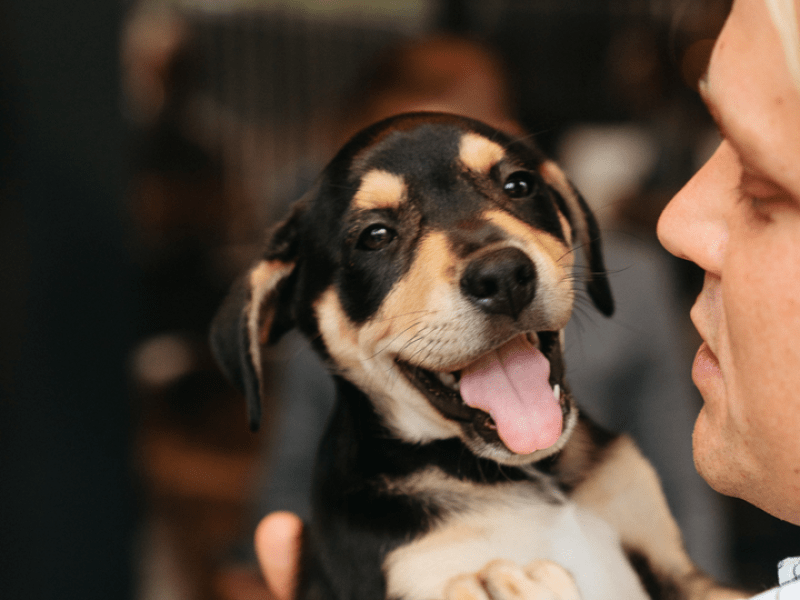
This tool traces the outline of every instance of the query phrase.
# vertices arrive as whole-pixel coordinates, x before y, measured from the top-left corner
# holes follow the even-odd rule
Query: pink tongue
[[[460,393],[466,405],[488,412],[496,423],[499,436],[508,449],[517,454],[525,454],[552,446],[560,436],[562,425],[562,414],[560,405],[549,384],[550,365],[542,353],[530,344],[525,336],[521,335],[495,350],[481,357],[463,370],[460,382]]]

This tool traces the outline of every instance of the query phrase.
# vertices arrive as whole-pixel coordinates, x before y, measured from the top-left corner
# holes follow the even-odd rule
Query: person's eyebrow
[[[768,179],[778,188],[782,187],[779,181],[775,179],[770,169],[764,167],[770,163],[763,160],[764,156],[757,148],[746,143],[747,137],[742,137],[742,130],[737,127],[738,123],[731,115],[726,116],[721,109],[720,105],[716,102],[714,93],[711,86],[707,70],[698,82],[698,88],[699,94],[715,124],[719,134],[735,151],[737,159],[742,170],[742,177],[755,176],[760,179]]]
[[[730,139],[728,133],[723,121],[722,116],[716,104],[713,99],[711,92],[708,72],[707,69],[698,81],[698,90],[701,98],[721,135],[725,139]]]
[[[742,139],[734,133],[738,130],[734,121],[728,123],[724,114],[715,100],[707,70],[698,82],[698,88],[699,94],[716,126],[721,138],[727,141],[734,149],[739,157],[740,162],[751,162],[757,157],[752,148],[742,143]]]

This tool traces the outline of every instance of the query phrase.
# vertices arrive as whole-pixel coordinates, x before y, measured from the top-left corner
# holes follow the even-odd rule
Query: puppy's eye
[[[361,233],[357,243],[357,248],[364,250],[368,250],[373,251],[382,249],[389,245],[396,237],[396,231],[391,228],[381,224],[375,224],[368,227]]]
[[[526,171],[516,171],[508,176],[503,186],[504,191],[509,197],[516,198],[521,198],[531,196],[535,191],[537,187],[537,183],[532,174]]]

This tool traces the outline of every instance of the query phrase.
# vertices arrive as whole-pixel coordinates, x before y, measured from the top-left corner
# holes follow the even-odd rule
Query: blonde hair
[[[800,22],[798,22],[795,0],[764,0],[772,20],[779,34],[790,74],[796,87],[800,91]]]

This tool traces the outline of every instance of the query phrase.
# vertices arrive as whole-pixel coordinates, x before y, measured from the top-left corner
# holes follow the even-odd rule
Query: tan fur
[[[395,431],[414,431],[418,441],[433,439],[445,432],[458,435],[479,455],[509,464],[520,464],[539,459],[558,451],[563,442],[526,457],[465,437],[460,428],[433,408],[424,396],[413,387],[399,370],[395,361],[403,360],[433,371],[457,371],[519,332],[515,329],[489,332],[485,316],[460,291],[459,280],[467,261],[453,255],[446,231],[428,231],[419,241],[414,261],[409,270],[393,287],[374,316],[358,327],[349,322],[334,291],[328,289],[317,302],[315,308],[322,336],[338,370],[360,384],[373,395],[388,426]],[[573,290],[571,282],[572,255],[564,245],[551,236],[535,229],[503,211],[493,209],[482,216],[507,233],[507,241],[498,243],[497,247],[515,247],[523,251],[536,265],[538,292],[532,304],[520,320],[520,326],[528,330],[556,330],[564,327],[571,313]],[[576,420],[576,413],[572,411],[564,424],[565,430],[562,440],[567,440]]]
[[[713,586],[690,562],[654,471],[629,438],[621,437],[601,449],[585,421],[579,421],[571,397],[562,398],[566,413],[561,436],[555,445],[526,456],[516,455],[472,423],[444,416],[407,376],[409,364],[434,372],[458,370],[517,336],[563,329],[571,315],[574,298],[572,275],[574,267],[573,240],[590,251],[589,227],[595,224],[562,170],[550,160],[539,166],[540,175],[565,199],[570,217],[558,214],[566,242],[527,224],[486,197],[485,211],[466,217],[464,223],[491,224],[492,242],[463,256],[454,251],[450,231],[413,228],[417,245],[412,263],[388,292],[377,311],[363,323],[349,320],[334,282],[313,302],[313,314],[333,372],[347,379],[368,396],[389,434],[409,443],[422,443],[459,437],[474,455],[519,468],[531,480],[476,482],[431,466],[404,477],[379,479],[380,492],[418,498],[439,508],[430,530],[387,553],[383,565],[388,597],[439,600],[579,600],[646,600],[646,591],[631,565],[627,552],[640,553],[650,564],[656,578],[662,577],[690,599],[729,600],[737,593]],[[521,250],[535,267],[536,293],[520,313],[498,316],[460,287],[470,262],[504,247]],[[259,262],[248,275],[249,297],[228,330],[241,334],[239,318],[245,316],[248,336],[246,350],[263,385],[261,349],[267,345],[282,281],[293,271],[293,263],[274,260]],[[349,209],[356,212],[403,209],[409,193],[403,177],[379,169],[365,173]],[[499,162],[506,168],[509,159],[501,145],[475,133],[465,133],[460,140],[457,161],[474,175],[487,176]],[[548,468],[538,471],[535,462],[559,452]],[[404,230],[412,231],[406,220],[399,229],[399,241]],[[394,246],[386,256],[403,251],[403,246]],[[281,257],[289,254],[279,245]]]
[[[538,318],[552,330],[559,330],[565,327],[571,315],[574,296],[571,278],[573,262],[573,253],[561,242],[549,234],[536,230],[518,219],[501,210],[491,210],[484,213],[484,218],[500,227],[511,236],[510,245],[520,247],[533,261],[537,270],[537,294],[533,306]]]
[[[250,333],[249,340],[250,344],[249,351],[253,361],[253,365],[260,380],[262,379],[262,370],[261,349],[267,342],[272,317],[270,313],[274,311],[270,301],[271,297],[280,280],[289,275],[294,265],[280,261],[262,261],[249,272],[249,286],[251,290],[251,296],[247,318],[247,325]]]
[[[405,182],[402,177],[380,170],[375,170],[369,172],[362,177],[361,184],[353,199],[353,208],[366,210],[394,208],[399,206],[405,197],[407,192]]]
[[[451,252],[444,232],[430,232],[421,239],[417,255],[407,275],[397,282],[384,301],[376,316],[362,329],[362,341],[396,354],[400,359],[409,360],[431,370],[455,370],[487,350],[484,340],[484,322],[460,292],[454,268],[456,260]]]
[[[557,189],[562,196],[572,198],[575,194],[572,187],[562,169],[554,161],[548,160],[542,163],[539,168],[539,172],[547,183]]]
[[[415,433],[416,438],[408,441],[423,442],[459,435],[459,428],[457,424],[444,418],[411,384],[399,371],[395,361],[395,348],[378,343],[371,335],[375,332],[368,326],[357,329],[349,321],[334,290],[329,288],[321,297],[315,306],[320,332],[327,348],[335,363],[335,369],[358,385],[371,396],[377,411],[382,416],[387,427],[400,437],[407,438],[409,430]],[[389,340],[397,345],[399,340]]]
[[[584,600],[612,599],[611,590],[630,600],[642,600],[647,597],[637,577],[631,570],[619,546],[619,539],[611,527],[591,512],[563,499],[555,489],[544,496],[534,483],[512,483],[487,486],[437,477],[435,470],[427,471],[427,481],[410,482],[415,487],[438,488],[443,496],[447,495],[467,504],[467,508],[453,517],[446,519],[430,533],[390,553],[384,564],[387,580],[387,597],[424,598],[443,598],[448,581],[460,574],[479,571],[490,561],[502,559],[523,565],[535,559],[553,560],[575,575]]]
[[[580,204],[577,193],[565,174],[561,168],[553,161],[547,159],[539,168],[540,173],[546,182],[557,190],[566,202],[571,213],[577,217],[584,213],[580,208]],[[582,244],[587,244],[588,242],[586,225],[582,217],[575,224],[575,232],[568,227],[564,230],[571,232],[570,243],[572,245],[576,239]]]
[[[660,557],[667,563],[681,570],[688,570],[692,568],[688,558],[682,550],[681,534],[670,512],[658,478],[652,466],[642,455],[631,439],[626,436],[620,436],[609,450],[607,459],[591,471],[590,475],[575,491],[574,498],[577,503],[587,507],[610,523],[619,531],[624,544],[633,549]]]
[[[434,467],[386,486],[388,491],[424,495],[459,513],[453,520],[446,519],[429,534],[388,554],[385,565],[389,593],[400,597],[443,597],[447,600],[519,600],[537,598],[578,598],[568,573],[574,576],[582,598],[645,598],[644,588],[628,569],[623,549],[639,551],[650,559],[656,575],[671,578],[691,599],[726,600],[743,597],[739,591],[720,587],[696,569],[683,549],[680,533],[670,513],[655,472],[630,439],[623,436],[614,441],[599,465],[584,461],[579,448],[564,458],[568,461],[580,460],[582,465],[570,465],[587,476],[568,498],[556,490],[543,493],[532,484],[501,484],[487,487],[446,477]],[[545,566],[539,576],[528,562],[556,561],[555,572]],[[554,586],[543,597],[531,582]],[[586,432],[577,427],[572,442],[582,443]],[[552,544],[564,544],[564,553]]]
[[[590,469],[581,468],[587,476],[576,488],[572,496],[575,503],[593,512],[618,531],[624,547],[648,557],[657,576],[669,577],[685,591],[688,598],[723,600],[743,597],[742,592],[720,586],[694,566],[684,548],[681,533],[670,511],[659,480],[654,468],[629,437],[622,435],[615,440],[601,463]],[[567,448],[576,448],[579,437]]]
[[[543,253],[549,262],[563,270],[569,270],[573,264],[573,254],[565,243],[552,235],[536,229],[527,224],[505,211],[495,209],[484,212],[483,216],[486,220],[497,225],[516,240],[524,241],[529,245],[528,249],[535,248]],[[563,231],[568,232],[569,228],[568,224],[562,216],[561,222]]]
[[[699,571],[685,552],[680,531],[670,511],[655,470],[643,456],[632,440],[626,436],[620,436],[608,450],[606,459],[589,472],[585,481],[576,488],[573,498],[577,504],[591,511],[608,523],[619,533],[623,546],[649,557],[657,575],[669,577],[688,591],[689,598],[701,598],[712,597],[722,599],[741,597],[741,592],[717,586],[711,579]]]
[[[471,170],[478,173],[488,173],[493,166],[505,158],[505,151],[500,145],[474,133],[468,133],[462,136],[459,147],[459,158],[466,167]]]
[[[453,289],[457,289],[457,284],[454,280],[450,268],[455,260],[450,251],[445,232],[435,231],[427,234],[420,240],[416,258],[409,271],[394,287],[385,300],[379,312],[378,319],[388,319],[386,335],[394,336],[416,323],[426,321],[431,313],[448,311],[453,308]]]

